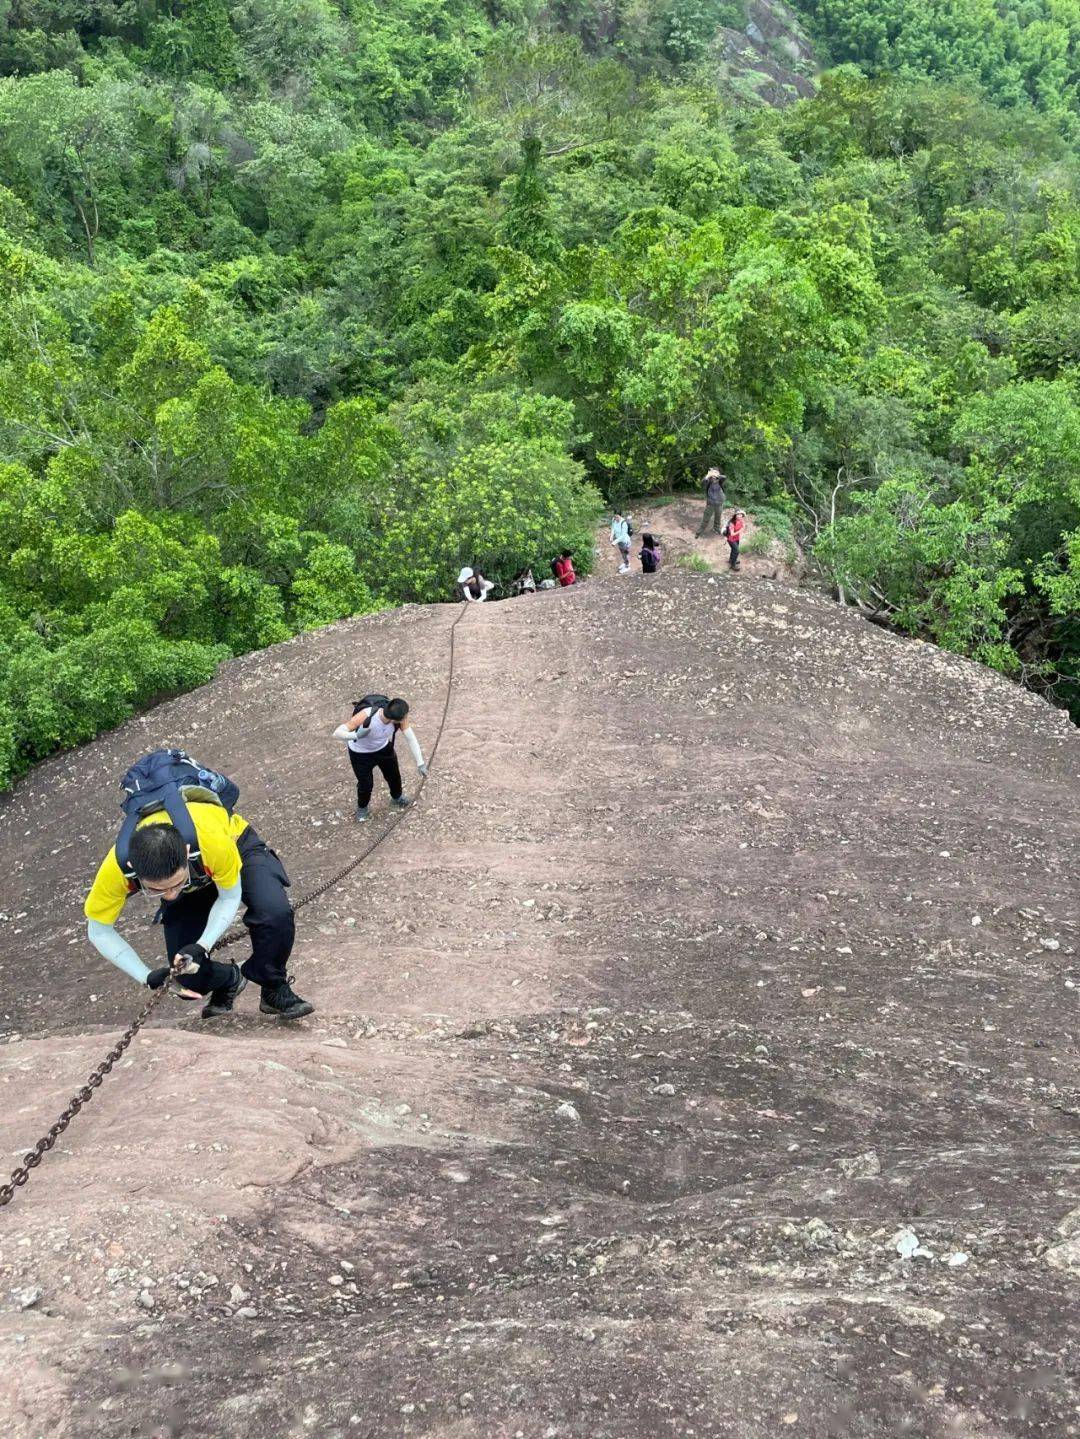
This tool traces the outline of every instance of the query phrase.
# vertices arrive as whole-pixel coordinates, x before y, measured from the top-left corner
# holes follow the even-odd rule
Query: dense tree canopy
[[[1002,0],[799,0],[799,7],[815,22],[834,62],[854,61],[870,73],[890,73],[905,79],[933,77],[972,85],[1004,107],[1032,106],[1063,121],[1071,134],[1077,135],[1080,118],[1080,0],[1024,0],[1007,4]]]
[[[1063,60],[1040,73],[1020,43],[1001,42],[1020,79],[1007,85],[983,51],[1008,24],[1057,57],[1069,3],[1001,11],[971,4],[988,23],[934,61],[922,6],[877,20],[879,0],[844,0],[859,26],[818,0],[817,20],[866,66],[971,79],[978,58],[982,94],[920,79],[871,78],[849,65],[823,76],[818,96],[780,111],[736,103],[717,88],[714,35],[745,17],[723,0],[648,0],[623,8],[592,0],[344,0],[9,2],[0,30],[0,784],[55,746],[78,742],[158,695],[204,682],[220,659],[381,604],[446,597],[458,565],[474,561],[503,577],[569,544],[586,567],[600,499],[680,486],[719,460],[743,503],[765,502],[801,522],[842,594],[892,621],[1076,701],[1080,630],[1080,174],[1067,137],[1074,73]]]

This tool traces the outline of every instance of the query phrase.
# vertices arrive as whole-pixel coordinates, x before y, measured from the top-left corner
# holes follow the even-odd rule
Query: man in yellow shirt
[[[130,842],[127,877],[118,862],[115,844],[101,865],[85,903],[89,938],[101,954],[137,981],[158,989],[170,975],[169,964],[150,971],[114,927],[130,895],[140,890],[160,905],[157,918],[163,925],[167,957],[177,964],[184,998],[204,998],[203,1019],[231,1013],[234,1000],[249,980],[261,986],[260,1011],[291,1020],[313,1013],[313,1006],[294,993],[285,970],[295,937],[294,915],[285,890],[290,883],[281,861],[240,815],[232,814],[209,794],[201,802],[198,790],[186,792],[183,799],[198,842],[197,858],[163,807],[140,818]],[[251,936],[252,954],[241,966],[212,960],[210,952],[244,905],[243,921]]]

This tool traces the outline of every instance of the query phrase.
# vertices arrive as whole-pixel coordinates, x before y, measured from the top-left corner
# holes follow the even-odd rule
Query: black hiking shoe
[[[235,999],[248,983],[237,965],[232,965],[233,979],[227,984],[212,991],[200,1014],[203,1019],[228,1015],[232,1013]]]
[[[400,809],[404,809],[410,806],[413,801],[407,796],[403,794],[391,799],[391,804]]]
[[[288,979],[284,984],[277,988],[267,987],[262,988],[260,1003],[260,1012],[267,1014],[272,1014],[284,1019],[298,1019],[309,1015],[314,1012],[314,1006],[295,994]]]

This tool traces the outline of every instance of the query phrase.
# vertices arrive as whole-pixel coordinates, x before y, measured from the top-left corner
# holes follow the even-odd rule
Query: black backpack
[[[151,751],[131,766],[120,782],[126,797],[121,802],[125,817],[115,844],[116,859],[129,886],[140,887],[130,860],[130,844],[140,819],[149,813],[164,810],[189,849],[189,863],[194,884],[210,883],[202,862],[196,829],[187,806],[188,801],[219,805],[231,815],[239,797],[239,786],[221,773],[202,767],[181,749]]]
[[[368,717],[359,728],[363,729],[369,728],[372,720],[378,711],[385,708],[390,702],[389,698],[385,695],[379,694],[369,694],[355,703],[352,712],[354,716],[365,708],[370,710]]]

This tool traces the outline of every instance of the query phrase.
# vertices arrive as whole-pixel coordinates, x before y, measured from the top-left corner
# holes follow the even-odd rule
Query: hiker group
[[[287,969],[295,939],[295,913],[287,895],[290,880],[279,856],[236,810],[240,790],[232,779],[197,764],[182,750],[158,750],[138,760],[122,779],[124,817],[117,839],[99,868],[84,905],[88,938],[101,955],[136,981],[154,990],[175,979],[181,998],[201,1001],[204,1020],[231,1014],[237,997],[250,982],[260,987],[260,1012],[289,1020],[312,1014],[314,1006],[294,992]],[[376,769],[382,774],[394,809],[409,806],[395,747],[401,733],[422,779],[428,769],[404,699],[373,692],[358,700],[332,735],[345,743],[356,787],[355,822],[368,821]],[[150,969],[115,927],[130,897],[141,893],[157,906],[154,922],[162,926],[166,963]],[[741,508],[721,527],[725,498],[722,473],[713,467],[704,478],[705,508],[700,534],[711,528],[728,539],[731,569],[737,569],[745,519]],[[240,965],[212,957],[241,910],[252,952]],[[633,519],[617,512],[611,523],[611,543],[618,551],[618,574],[630,571]],[[464,567],[457,578],[458,597],[468,602],[484,602],[495,586],[474,567]],[[552,578],[541,581],[540,588],[567,587],[577,583],[572,551],[564,548],[552,562]],[[643,533],[638,557],[644,574],[656,573],[661,564],[661,548],[654,534]],[[512,583],[513,593],[534,592],[538,587],[529,568]]]
[[[611,523],[610,536],[610,543],[616,547],[618,558],[617,573],[624,574],[630,572],[631,544],[634,533],[632,517],[616,511]],[[642,572],[646,574],[657,573],[663,560],[659,542],[653,534],[646,532],[641,535],[641,545],[639,556]]]
[[[578,580],[574,568],[572,550],[564,549],[550,562],[551,577],[542,579],[537,583],[530,566],[522,570],[503,589],[503,593],[509,597],[535,593],[539,590],[545,590],[572,585]],[[470,603],[486,601],[496,588],[495,582],[485,577],[479,569],[466,565],[459,572],[454,591],[456,599]]]
[[[203,1002],[201,1017],[211,1019],[232,1014],[236,999],[249,982],[260,986],[260,1012],[290,1021],[312,1014],[315,1007],[295,992],[287,968],[295,940],[295,916],[287,892],[291,882],[279,857],[236,810],[240,790],[232,779],[196,763],[182,750],[157,750],[135,762],[121,781],[124,817],[117,839],[100,866],[84,904],[88,938],[101,955],[141,985],[157,990],[174,978],[180,998]],[[387,783],[393,808],[409,806],[395,752],[396,736],[402,732],[422,778],[428,769],[404,699],[371,693],[355,703],[350,716],[332,734],[346,743],[356,786],[355,821],[367,821],[376,768]],[[150,969],[115,927],[130,897],[140,893],[158,906],[153,921],[161,925],[166,963]],[[242,909],[252,953],[240,964],[214,959],[214,951]]]
[[[739,508],[734,509],[726,525],[723,524],[723,513],[726,502],[724,486],[726,476],[716,467],[710,467],[703,480],[705,505],[701,525],[697,533],[699,537],[705,536],[711,528],[714,534],[722,534],[729,546],[729,566],[733,571],[740,568],[740,547],[745,528],[745,512]]]

